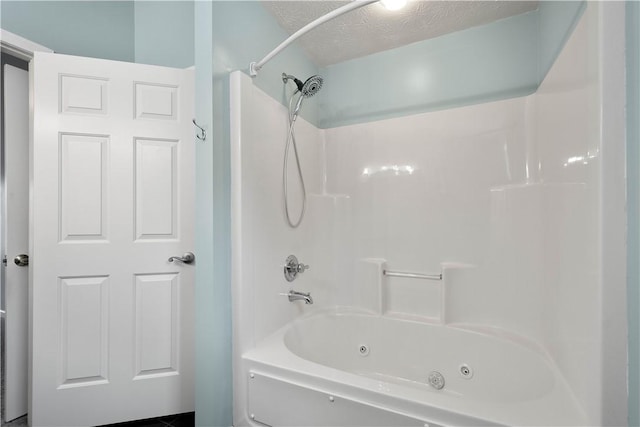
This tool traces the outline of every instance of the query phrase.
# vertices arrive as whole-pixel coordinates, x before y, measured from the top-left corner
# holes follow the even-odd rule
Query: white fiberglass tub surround
[[[478,331],[372,315],[346,309],[334,311],[320,311],[302,317],[271,336],[245,355],[244,362],[249,372],[249,410],[257,420],[270,425],[326,425],[333,420],[333,412],[350,413],[343,408],[336,409],[335,400],[339,398],[345,408],[354,402],[376,402],[369,405],[356,405],[353,409],[353,420],[342,419],[343,425],[384,425],[387,419],[381,419],[380,409],[394,416],[393,423],[404,425],[586,425],[586,419],[561,375],[550,358],[532,344]],[[278,381],[291,407],[303,412],[315,401],[300,390],[300,383],[317,391],[324,407],[315,418],[291,418],[291,414],[268,410],[268,406],[279,407],[276,396],[262,396],[261,381]],[[444,387],[438,390],[429,384],[429,374],[435,371],[444,377]]]
[[[370,425],[465,426],[492,425],[621,425],[626,419],[624,269],[619,269],[624,253],[624,141],[604,119],[620,109],[619,99],[607,99],[605,88],[625,81],[608,68],[625,69],[614,50],[600,51],[606,40],[603,24],[619,37],[618,19],[603,14],[604,4],[591,2],[535,95],[321,130],[299,117],[296,134],[307,190],[307,215],[298,230],[287,228],[282,215],[282,154],[287,130],[287,110],[240,72],[231,74],[234,344],[234,425],[299,425],[355,426]],[[292,283],[284,281],[282,265],[290,253],[312,267]],[[383,276],[383,269],[443,275],[443,281],[432,281]],[[291,289],[312,293],[314,304],[290,303],[284,295]],[[443,375],[445,386],[438,391],[427,382],[433,370]],[[469,368],[471,375],[463,376],[460,368]]]

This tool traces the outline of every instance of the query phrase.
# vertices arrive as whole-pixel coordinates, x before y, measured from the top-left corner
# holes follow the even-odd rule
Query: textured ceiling
[[[407,6],[399,11],[388,11],[380,3],[374,3],[341,16],[320,26],[301,37],[298,41],[309,56],[318,66],[325,66],[363,56],[480,25],[486,24],[500,19],[534,10],[538,7],[538,1],[450,1],[410,0]],[[263,1],[264,6],[276,19],[282,28],[291,34],[310,22],[334,9],[350,2],[344,1],[325,1],[309,0],[283,1]]]

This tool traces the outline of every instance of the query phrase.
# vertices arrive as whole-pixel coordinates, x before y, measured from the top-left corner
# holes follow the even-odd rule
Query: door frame
[[[53,50],[37,43],[31,41],[25,38],[0,28],[0,50],[4,53],[11,55],[28,62],[33,58],[35,52],[54,52]]]
[[[53,50],[37,43],[0,28],[0,52],[16,58],[28,63],[32,60],[35,52],[53,52]],[[2,216],[6,214],[6,207],[4,203],[4,184],[2,184],[1,192],[2,194],[2,202],[0,208]],[[2,157],[4,157],[4,140],[0,148]],[[30,141],[32,137],[32,125],[30,125],[29,137]],[[4,239],[4,229],[0,233],[0,239]],[[32,88],[30,83],[29,88],[29,97],[31,97]],[[30,397],[28,397],[28,409],[31,406]],[[0,346],[4,345],[3,339],[0,339]],[[4,242],[1,243],[3,254],[4,252]],[[3,89],[2,85],[0,85],[0,96]],[[4,282],[4,273],[0,279]],[[30,388],[30,381],[28,381],[27,387]],[[0,377],[0,381],[4,381],[4,378]],[[31,375],[29,371],[28,375],[29,379]]]

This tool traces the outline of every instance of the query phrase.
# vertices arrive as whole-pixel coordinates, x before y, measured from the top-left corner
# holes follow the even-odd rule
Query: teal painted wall
[[[214,69],[216,79],[227,79],[230,71],[241,70],[248,74],[249,62],[258,61],[289,36],[259,2],[251,1],[214,1],[213,8]],[[310,76],[318,73],[318,69],[308,58],[304,51],[294,43],[265,65],[254,79],[255,84],[275,99],[285,104],[287,100],[286,95],[292,93],[292,85],[286,91],[281,76],[282,72],[295,75],[303,80]],[[317,125],[318,103],[306,102],[302,109],[301,116]]]
[[[0,26],[4,29],[50,48],[59,53],[107,59],[184,68],[194,65],[194,39],[193,34],[194,12],[194,0],[166,1],[12,1],[1,0],[0,5],[1,17]]]
[[[228,222],[229,208],[224,203],[227,186],[220,181],[225,174],[225,164],[230,160],[224,158],[224,146],[214,134],[213,101],[213,65],[212,2],[198,0],[195,4],[195,18],[194,22],[195,48],[196,120],[207,130],[208,141],[196,145],[196,223],[196,252],[197,256],[196,281],[196,328],[196,385],[196,426],[230,426],[232,413],[230,297],[229,292],[230,282],[227,257],[219,252],[220,248],[229,247],[229,231],[223,229]]]
[[[59,53],[133,62],[135,57],[134,48],[134,4],[129,1],[13,1],[1,0],[0,5],[2,12],[0,26],[4,29],[45,46]]]
[[[197,170],[197,241],[198,267],[196,273],[196,426],[230,426],[232,422],[232,354],[230,253],[231,249],[230,219],[230,178],[229,75],[231,71],[240,70],[248,71],[249,62],[258,60],[288,36],[257,1],[197,1],[195,7],[196,116],[209,133],[208,141],[198,147]],[[284,71],[304,77],[316,73],[316,68],[297,47],[293,46],[266,65],[253,82],[275,99],[285,101],[285,93],[280,74]],[[316,109],[306,104],[302,115],[312,122],[316,121]]]
[[[392,117],[529,94],[537,88],[536,32],[537,28],[536,12],[531,12],[490,24],[465,30],[330,66],[320,71],[327,78],[320,99],[323,113],[320,122],[321,127],[326,128]]]
[[[627,300],[628,322],[628,358],[629,362],[628,381],[629,400],[628,405],[628,426],[640,426],[640,245],[640,3],[633,1],[626,1],[626,40],[627,74],[626,78],[627,90],[627,240]]]
[[[182,0],[180,1],[135,1],[134,14],[135,62],[140,63],[185,68],[194,65],[194,0]]]
[[[560,52],[586,5],[583,1],[541,2],[538,10],[508,18],[492,23],[326,67],[321,70],[326,83],[318,97],[320,109],[319,127],[327,128],[509,98],[533,93],[537,88]]]
[[[575,26],[586,8],[586,1],[540,1],[537,13],[538,28],[537,33],[539,38],[538,43],[538,83],[541,83],[560,53],[566,42],[572,33]]]

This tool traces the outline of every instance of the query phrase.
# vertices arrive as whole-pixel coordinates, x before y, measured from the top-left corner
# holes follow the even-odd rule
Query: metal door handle
[[[191,252],[185,252],[182,256],[182,257],[177,256],[173,256],[168,259],[168,262],[179,261],[186,264],[190,264],[194,262],[195,260],[195,255]]]
[[[25,254],[18,254],[14,259],[14,263],[18,266],[22,267],[30,265],[29,264],[29,256]]]

